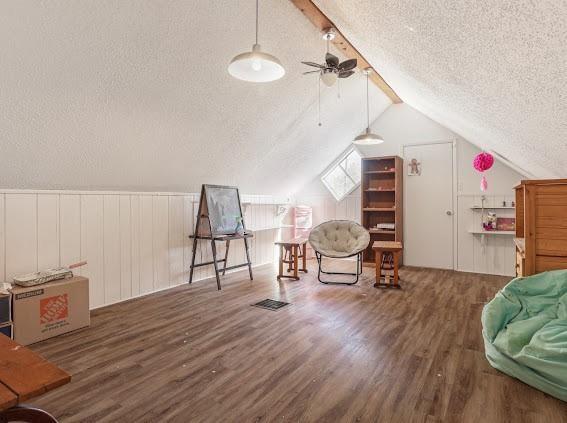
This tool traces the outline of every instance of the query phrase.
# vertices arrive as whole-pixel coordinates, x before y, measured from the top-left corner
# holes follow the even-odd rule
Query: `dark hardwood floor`
[[[319,284],[313,271],[298,281],[277,281],[272,266],[256,269],[253,283],[242,272],[225,277],[221,293],[213,280],[201,281],[94,311],[90,328],[36,344],[32,348],[74,375],[71,383],[33,401],[65,422],[252,422],[257,421],[300,422],[558,422],[567,421],[567,405],[491,368],[484,357],[480,318],[481,308],[509,278],[429,269],[403,268],[400,272],[402,291],[373,289],[373,268],[364,268],[364,279],[356,286],[336,286]],[[265,298],[281,299],[292,304],[276,312],[249,306]]]

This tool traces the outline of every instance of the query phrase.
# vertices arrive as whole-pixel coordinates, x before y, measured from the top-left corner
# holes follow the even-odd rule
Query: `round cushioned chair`
[[[368,231],[356,222],[344,220],[333,220],[321,224],[312,229],[309,236],[309,242],[315,252],[318,263],[318,278],[320,282],[328,284],[331,283],[352,285],[358,282],[359,276],[362,272],[362,253],[367,247],[370,241],[370,236]],[[340,259],[357,256],[357,268],[355,273],[333,272],[324,271],[322,267],[322,257],[336,258]],[[354,282],[338,282],[321,280],[321,273],[331,275],[346,275],[355,276]]]

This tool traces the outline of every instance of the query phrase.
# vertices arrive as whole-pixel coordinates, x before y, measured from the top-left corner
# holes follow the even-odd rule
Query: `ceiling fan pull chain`
[[[369,128],[369,74],[367,71],[366,76],[366,88],[367,106],[367,128]]]

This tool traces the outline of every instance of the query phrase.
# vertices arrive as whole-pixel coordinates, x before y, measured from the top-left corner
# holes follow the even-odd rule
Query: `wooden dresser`
[[[516,271],[516,276],[527,276],[549,270],[567,269],[567,179],[556,179],[552,180],[524,180],[515,188],[516,208]]]

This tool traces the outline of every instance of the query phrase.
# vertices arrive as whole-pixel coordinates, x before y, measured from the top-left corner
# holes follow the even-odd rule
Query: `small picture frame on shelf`
[[[515,229],[515,218],[502,217],[498,217],[496,221],[496,230],[501,231],[514,231]]]

